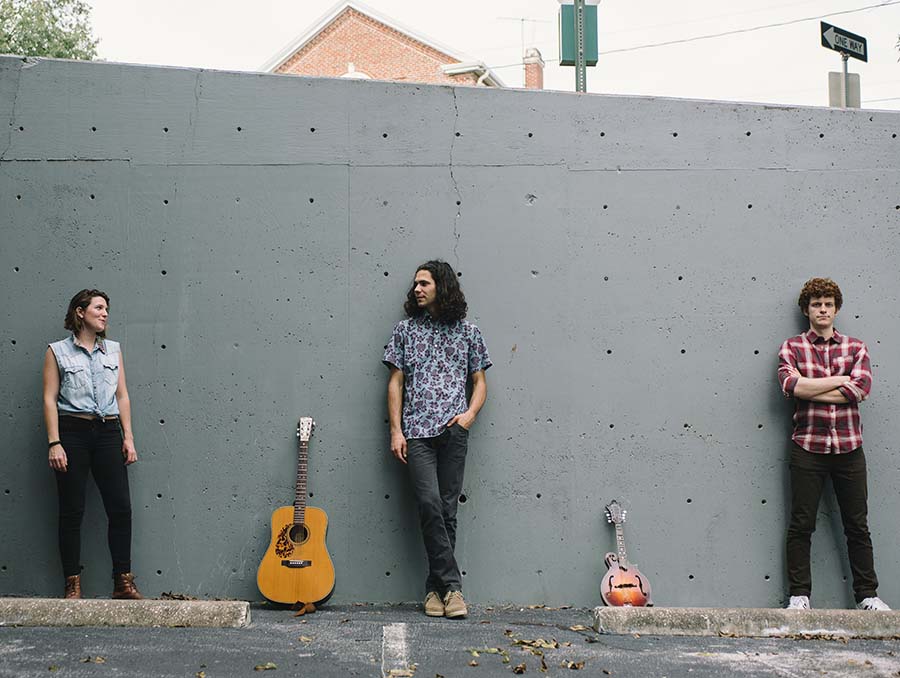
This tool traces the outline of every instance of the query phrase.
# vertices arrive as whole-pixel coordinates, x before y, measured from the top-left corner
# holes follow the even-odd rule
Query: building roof
[[[480,75],[484,74],[483,80],[493,86],[506,87],[500,78],[483,63],[448,47],[386,16],[357,0],[340,0],[308,29],[288,43],[259,68],[263,72],[274,72],[341,15],[349,9],[355,10],[392,29],[400,32],[420,43],[447,56],[449,61],[467,67],[468,72],[474,72]],[[445,73],[448,67],[444,67]]]

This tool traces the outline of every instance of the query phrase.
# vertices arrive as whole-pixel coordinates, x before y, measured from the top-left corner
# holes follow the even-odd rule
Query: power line
[[[900,100],[900,97],[889,97],[891,98],[871,99],[865,100],[861,103],[872,103],[890,101]]]
[[[899,4],[900,0],[888,0],[881,3],[855,9],[833,12],[817,16],[803,18],[782,22],[728,31],[657,43],[642,45],[599,52],[598,55],[605,55],[687,43],[696,41],[752,32],[766,29],[791,25],[804,22],[817,20],[829,17],[854,13]]]

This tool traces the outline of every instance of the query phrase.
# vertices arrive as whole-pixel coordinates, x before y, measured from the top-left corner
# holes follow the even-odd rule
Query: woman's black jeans
[[[85,507],[85,498],[88,476],[92,473],[101,495],[108,519],[108,541],[114,574],[131,572],[131,511],[129,486],[122,446],[123,440],[118,421],[87,420],[62,414],[59,418],[60,439],[67,456],[67,472],[56,471],[59,505],[58,539],[64,575],[68,577],[80,573],[81,525]]]

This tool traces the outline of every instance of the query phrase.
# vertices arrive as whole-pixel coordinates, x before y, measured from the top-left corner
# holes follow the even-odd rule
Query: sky
[[[652,0],[601,0],[598,11],[600,61],[586,73],[589,93],[672,97],[796,105],[827,106],[827,72],[842,70],[840,55],[820,45],[820,19],[868,39],[869,62],[849,60],[849,72],[860,73],[862,108],[900,110],[900,50],[896,49],[900,30],[900,0]],[[334,7],[336,0],[144,0],[89,0],[95,37],[99,38],[99,57],[110,61],[258,72],[262,65]],[[538,47],[546,61],[545,89],[574,91],[574,68],[558,66],[558,0],[363,0],[364,4],[424,36],[488,65],[508,87],[523,86],[522,47]],[[732,31],[746,32],[704,39],[697,38]],[[653,48],[646,46],[673,41],[687,41]],[[773,24],[787,24],[758,30],[746,30]]]

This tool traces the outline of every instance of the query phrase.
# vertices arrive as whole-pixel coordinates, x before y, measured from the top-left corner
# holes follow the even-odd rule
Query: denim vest
[[[76,344],[73,335],[66,339],[55,342],[49,345],[55,356],[59,368],[60,384],[57,405],[60,414],[70,413],[89,414],[99,416],[111,416],[120,414],[115,396],[119,377],[120,355],[120,346],[118,342],[99,338],[90,354],[84,347]]]

